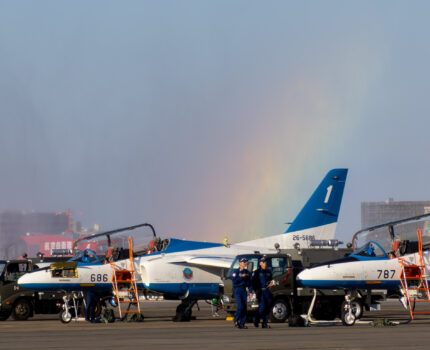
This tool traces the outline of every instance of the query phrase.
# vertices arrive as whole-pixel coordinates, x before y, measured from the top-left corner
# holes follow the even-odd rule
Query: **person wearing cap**
[[[251,274],[246,268],[247,258],[241,258],[239,262],[239,268],[234,270],[232,276],[234,297],[236,302],[237,308],[234,319],[234,327],[241,329],[245,329],[247,328],[245,324],[247,316],[247,289],[251,289]]]
[[[253,272],[252,277],[252,288],[256,294],[259,306],[254,318],[254,326],[258,328],[260,320],[262,320],[262,328],[271,328],[268,324],[271,302],[272,297],[269,288],[273,285],[273,281],[272,272],[267,267],[267,260],[264,255],[259,262],[259,268]]]

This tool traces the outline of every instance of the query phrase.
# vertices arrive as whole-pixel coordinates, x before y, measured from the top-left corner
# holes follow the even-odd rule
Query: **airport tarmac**
[[[0,349],[178,349],[333,349],[428,349],[430,340],[430,316],[421,316],[410,323],[395,326],[375,327],[366,324],[349,327],[339,325],[315,325],[304,328],[294,328],[284,324],[271,324],[271,329],[255,329],[252,324],[248,324],[249,329],[233,329],[233,323],[222,318],[213,318],[210,305],[200,302],[200,310],[192,310],[197,319],[184,323],[176,323],[171,320],[178,302],[166,301],[149,301],[141,304],[145,314],[145,321],[141,323],[116,322],[111,324],[93,324],[85,322],[72,322],[68,324],[62,324],[57,315],[42,315],[20,322],[11,320],[0,322]],[[391,320],[408,321],[408,312],[402,308],[399,302],[394,300],[384,303],[381,311],[365,313],[363,320],[372,320],[376,318],[387,318]]]

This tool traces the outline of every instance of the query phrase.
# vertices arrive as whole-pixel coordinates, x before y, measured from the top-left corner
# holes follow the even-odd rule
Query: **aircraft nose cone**
[[[296,280],[301,284],[304,286],[310,287],[314,287],[315,283],[315,280],[319,279],[318,278],[318,271],[315,271],[315,269],[305,269],[297,275]]]
[[[17,282],[20,287],[30,289],[39,289],[39,284],[42,280],[42,276],[39,271],[34,271],[36,272],[30,272],[25,274],[19,278]]]
[[[307,280],[307,278],[309,274],[309,273],[308,269],[306,269],[304,270],[297,275],[296,280],[298,281]]]
[[[26,275],[21,276],[18,280],[17,282],[19,286],[20,286],[24,288],[26,288],[26,284],[27,286],[30,282],[31,276],[30,278],[29,274],[24,274]]]

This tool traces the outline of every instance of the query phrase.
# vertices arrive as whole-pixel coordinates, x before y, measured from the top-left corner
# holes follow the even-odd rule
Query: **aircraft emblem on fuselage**
[[[193,271],[189,268],[185,268],[183,271],[183,275],[186,280],[188,280],[192,279],[193,275]]]

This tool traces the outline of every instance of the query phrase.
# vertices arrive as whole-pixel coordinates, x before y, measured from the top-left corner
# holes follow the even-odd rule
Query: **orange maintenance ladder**
[[[128,238],[129,252],[128,268],[124,269],[119,267],[114,263],[110,263],[113,270],[112,284],[118,305],[119,313],[121,319],[124,317],[123,314],[141,314],[139,302],[139,297],[137,288],[133,258],[133,242],[131,237]],[[132,310],[130,309],[133,304],[136,308]],[[126,309],[123,307],[127,305]]]
[[[398,258],[399,261],[402,267],[401,272],[399,277],[402,285],[403,292],[407,299],[412,321],[414,319],[414,315],[419,314],[430,314],[430,311],[414,311],[416,302],[421,303],[430,303],[430,295],[428,281],[427,282],[428,277],[423,259],[422,242],[422,229],[417,229],[418,243],[418,250],[419,264],[412,264],[408,262],[403,258]],[[413,302],[415,306],[411,306]]]

